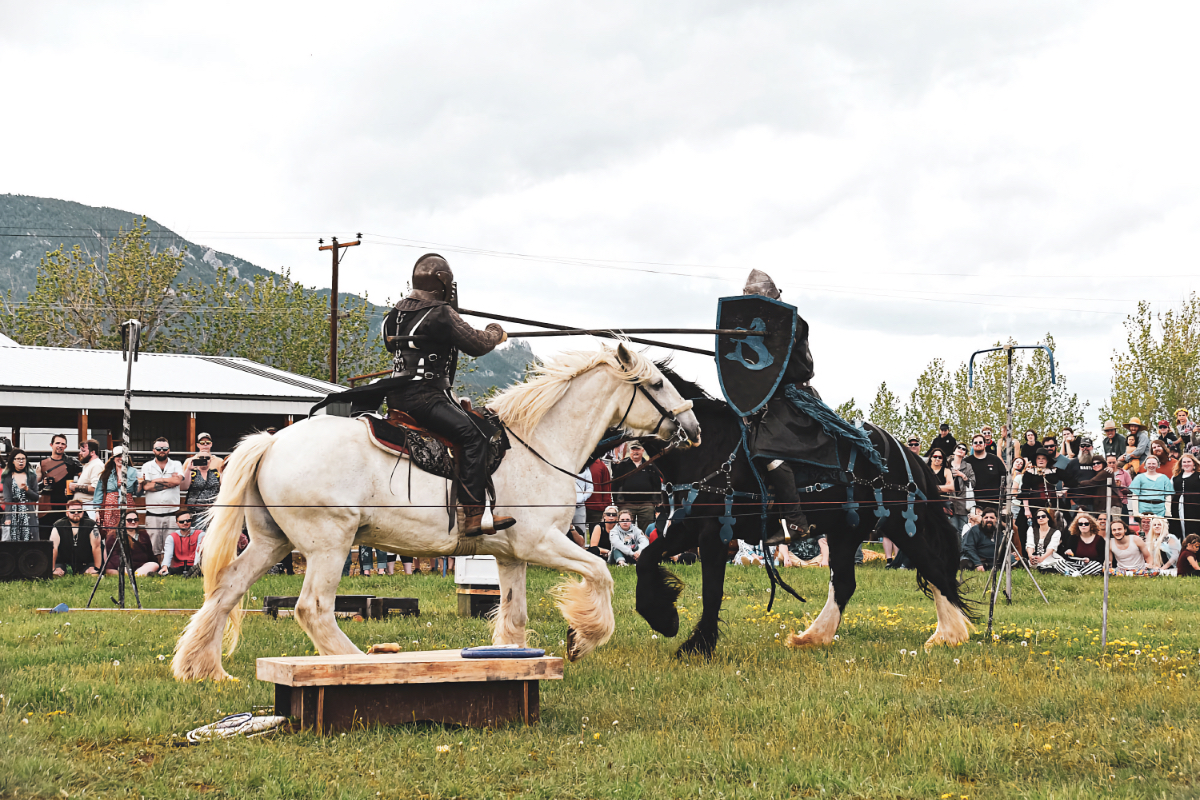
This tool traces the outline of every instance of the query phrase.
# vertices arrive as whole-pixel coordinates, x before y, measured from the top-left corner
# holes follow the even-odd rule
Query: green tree
[[[844,419],[853,423],[856,419],[865,417],[861,410],[857,408],[855,400],[852,396],[849,400],[841,404],[834,409],[837,414]]]
[[[880,384],[875,397],[869,408],[868,417],[871,422],[895,436],[907,439],[908,434],[903,427],[903,413],[899,397],[889,390],[886,381]]]
[[[1137,311],[1125,319],[1126,349],[1114,352],[1111,359],[1113,369],[1109,402],[1100,409],[1100,420],[1113,418],[1120,424],[1137,415],[1145,424],[1160,418],[1173,419],[1174,410],[1181,407],[1194,410],[1200,402],[1200,388],[1196,379],[1200,372],[1200,298],[1193,292],[1178,308],[1155,314],[1147,301],[1139,302]]]
[[[328,380],[329,337],[327,296],[290,279],[290,271],[279,277],[257,276],[251,283],[237,278],[223,268],[213,283],[190,280],[180,289],[180,306],[188,319],[174,331],[178,350],[206,355],[242,357],[301,375]],[[386,369],[389,359],[373,320],[368,300],[358,299],[342,305],[338,336],[339,358],[338,371],[339,383],[346,383],[350,377]]]
[[[950,408],[951,383],[949,374],[945,368],[943,359],[935,358],[926,367],[918,377],[915,385],[904,408],[901,427],[907,436],[919,438],[923,447],[931,442],[937,435],[940,424],[948,419]]]
[[[882,382],[870,409],[870,420],[900,437],[917,437],[926,445],[936,437],[940,423],[948,422],[956,438],[962,440],[980,431],[984,424],[992,427],[997,436],[1006,420],[1007,353],[994,352],[979,356],[975,361],[973,385],[969,386],[969,364],[962,363],[950,373],[942,359],[934,359],[923,370],[902,410],[898,398]],[[1014,426],[1020,431],[1030,427],[1041,433],[1057,432],[1062,426],[1081,427],[1087,405],[1068,390],[1066,378],[1056,360],[1056,384],[1050,384],[1049,357],[1044,350],[1014,350],[1013,366]],[[1055,341],[1048,333],[1044,341],[1052,351]]]
[[[77,246],[66,252],[60,247],[41,258],[35,289],[24,303],[18,304],[9,329],[15,339],[26,345],[114,349],[120,346],[120,324],[133,317],[143,322],[142,347],[148,351],[164,351],[171,343],[163,333],[180,314],[172,284],[183,266],[183,252],[178,250],[159,251],[151,244],[144,217],[127,230],[123,229],[96,255]]]

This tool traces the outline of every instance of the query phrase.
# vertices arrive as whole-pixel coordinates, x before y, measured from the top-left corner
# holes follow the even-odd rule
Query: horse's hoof
[[[578,660],[578,656],[576,654],[576,633],[573,627],[569,626],[567,632],[567,653],[568,661],[572,662],[572,663]]]

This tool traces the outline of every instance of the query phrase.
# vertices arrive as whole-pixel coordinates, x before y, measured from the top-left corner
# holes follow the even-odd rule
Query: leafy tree
[[[1086,403],[1080,403],[1076,394],[1070,393],[1060,363],[1056,361],[1056,384],[1050,384],[1049,357],[1044,350],[1013,350],[1013,386],[1014,426],[1019,429],[1015,438],[1021,440],[1020,431],[1030,427],[1043,435],[1059,431],[1063,425],[1078,429],[1083,425]],[[959,438],[979,432],[983,425],[990,425],[998,436],[1007,419],[1007,353],[1000,351],[982,355],[975,360],[974,386],[968,390],[968,366],[964,363],[957,368],[951,381],[948,417],[954,432]],[[1053,351],[1056,343],[1048,333],[1043,342]],[[1001,347],[1006,343],[998,342],[992,346]],[[1011,338],[1007,344],[1016,344]]]
[[[120,324],[133,317],[143,322],[142,347],[148,351],[164,351],[171,343],[163,334],[178,315],[175,291],[170,287],[183,266],[183,252],[175,249],[159,251],[151,244],[144,216],[128,230],[123,229],[97,254],[76,246],[67,252],[61,247],[44,255],[38,270],[36,286],[26,302],[18,305],[8,327],[14,338],[26,345],[115,349],[120,347]]]
[[[908,435],[903,426],[903,414],[900,403],[899,397],[888,389],[886,381],[880,384],[875,398],[869,407],[868,418],[874,424],[896,436],[906,439]]]
[[[936,436],[941,422],[948,422],[954,435],[961,440],[979,431],[983,425],[990,425],[998,436],[1007,416],[1007,353],[994,352],[978,357],[975,362],[973,387],[969,387],[969,365],[962,363],[951,373],[942,359],[934,359],[923,370],[902,410],[898,398],[882,382],[870,409],[871,421],[898,436],[919,438],[926,445]],[[1043,434],[1058,431],[1062,426],[1081,427],[1087,403],[1080,403],[1077,395],[1069,392],[1066,379],[1056,361],[1056,384],[1050,384],[1049,358],[1044,350],[1014,350],[1013,373],[1014,425],[1021,431],[1031,427]],[[1044,343],[1053,350],[1055,341],[1048,333]]]
[[[1147,425],[1160,418],[1172,419],[1176,408],[1195,409],[1200,402],[1200,387],[1196,384],[1200,373],[1200,298],[1193,292],[1178,308],[1154,315],[1148,302],[1139,302],[1137,312],[1128,316],[1124,323],[1127,344],[1125,351],[1114,351],[1111,360],[1113,368],[1110,401],[1099,410],[1101,420],[1113,418],[1120,424],[1136,415]]]
[[[854,422],[858,417],[866,418],[861,410],[857,408],[855,400],[853,397],[841,404],[834,409],[837,414],[844,419],[850,422]]]
[[[941,358],[935,358],[926,367],[919,376],[904,408],[901,426],[906,435],[920,439],[923,446],[928,445],[937,434],[940,424],[948,419],[951,386],[950,377]]]
[[[327,380],[329,343],[328,297],[291,279],[288,270],[280,277],[257,276],[251,283],[234,277],[228,269],[221,269],[215,282],[188,281],[180,290],[180,306],[188,319],[174,331],[178,350],[206,355],[243,357],[294,373]],[[342,305],[338,336],[338,381],[345,384],[350,377],[386,369],[390,360],[371,318],[370,305],[364,298]]]

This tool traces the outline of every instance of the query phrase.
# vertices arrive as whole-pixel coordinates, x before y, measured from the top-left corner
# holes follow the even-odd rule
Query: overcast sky
[[[340,287],[383,301],[401,294],[415,258],[430,248],[446,254],[458,274],[464,307],[585,326],[712,325],[719,296],[737,294],[750,267],[769,271],[809,322],[819,390],[834,404],[854,396],[865,409],[881,379],[906,395],[923,365],[936,356],[955,364],[1003,337],[1033,344],[1050,331],[1069,385],[1096,408],[1108,393],[1110,351],[1123,342],[1122,321],[1141,298],[1165,309],[1195,288],[1200,222],[1197,111],[1199,5],[1194,3],[1013,2],[758,3],[740,2],[268,4],[0,3],[0,69],[9,110],[0,129],[0,192],[48,196],[145,213],[194,240],[327,287],[329,254],[317,252],[316,236],[365,234],[367,244],[348,253]],[[711,361],[681,357],[681,370],[713,386]]]

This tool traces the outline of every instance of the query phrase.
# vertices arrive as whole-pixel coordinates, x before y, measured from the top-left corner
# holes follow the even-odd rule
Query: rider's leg
[[[790,465],[780,459],[767,464],[767,481],[774,493],[774,502],[777,513],[782,518],[787,529],[787,535],[781,530],[773,527],[769,528],[770,532],[764,544],[770,546],[785,542],[789,536],[793,539],[800,538],[810,535],[810,526],[806,517],[799,505],[800,501],[795,482],[795,475]]]
[[[422,394],[418,401],[410,404],[406,410],[422,425],[459,445],[462,458],[459,468],[461,501],[466,510],[467,522],[460,535],[471,536],[503,530],[516,523],[512,517],[494,517],[492,530],[483,531],[481,523],[486,496],[487,470],[487,437],[468,413],[444,394]]]

